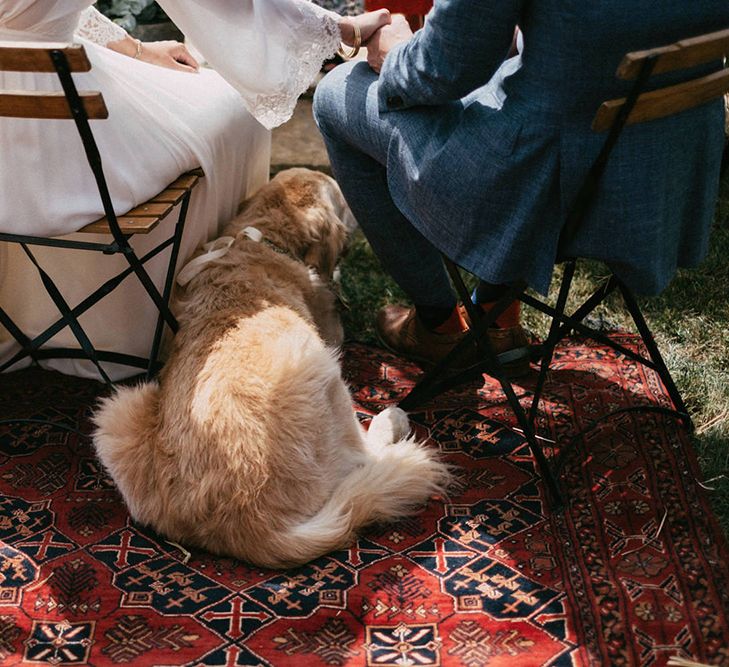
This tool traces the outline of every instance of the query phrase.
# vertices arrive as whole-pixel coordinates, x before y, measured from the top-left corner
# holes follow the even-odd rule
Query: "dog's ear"
[[[329,176],[316,172],[316,179],[318,187],[318,198],[324,205],[321,211],[321,218],[316,226],[318,239],[308,247],[305,256],[305,262],[310,266],[314,266],[322,277],[329,279],[332,275],[337,263],[343,252],[348,238],[356,228],[357,223],[336,181]]]
[[[315,268],[323,279],[330,279],[346,242],[347,230],[344,224],[329,206],[321,213],[327,218],[318,228],[319,233],[305,250],[303,260],[307,265]]]

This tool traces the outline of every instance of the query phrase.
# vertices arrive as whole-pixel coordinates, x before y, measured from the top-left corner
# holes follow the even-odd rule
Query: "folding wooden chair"
[[[51,358],[86,358],[93,362],[103,380],[109,384],[111,380],[99,362],[111,362],[145,370],[149,378],[158,368],[158,357],[165,323],[175,333],[178,325],[168,306],[174,272],[192,191],[203,174],[199,169],[183,174],[155,197],[122,216],[115,215],[100,156],[89,121],[107,119],[108,113],[101,92],[78,91],[72,77],[72,72],[87,72],[92,68],[82,46],[66,44],[23,44],[0,41],[0,70],[22,72],[56,72],[64,92],[0,91],[0,116],[33,119],[72,119],[75,123],[98,188],[105,216],[77,231],[83,234],[107,234],[111,239],[103,243],[62,238],[53,238],[0,232],[0,241],[19,244],[38,271],[45,288],[58,309],[61,317],[31,340],[0,306],[0,322],[22,348],[0,366],[0,373],[27,356],[36,361]],[[148,358],[96,349],[79,322],[79,317],[113,290],[131,274],[135,275],[160,312]],[[68,304],[52,279],[43,269],[30,248],[35,245],[97,252],[107,255],[122,254],[129,266],[100,286],[74,307]],[[178,206],[179,217],[172,234],[143,256],[138,258],[128,239],[137,234],[148,234]],[[145,268],[146,263],[168,247],[170,251],[163,289],[159,290]],[[43,345],[65,327],[69,326],[80,348],[48,348]]]
[[[601,420],[626,411],[646,410],[678,416],[688,428],[692,429],[691,419],[631,290],[613,274],[570,316],[564,312],[578,257],[568,257],[564,251],[589,212],[611,153],[625,126],[668,116],[719,98],[729,90],[729,68],[670,86],[643,93],[650,76],[722,61],[729,52],[729,29],[675,43],[665,47],[627,54],[618,68],[617,77],[635,81],[627,98],[606,101],[599,108],[592,125],[595,132],[609,132],[604,145],[588,174],[565,221],[560,240],[557,261],[565,265],[556,305],[552,306],[528,294],[524,282],[512,284],[487,315],[473,304],[459,268],[445,256],[444,262],[473,323],[470,333],[447,357],[427,374],[399,404],[402,409],[409,411],[447,390],[486,372],[498,380],[525,436],[555,507],[561,505],[562,497],[552,463],[559,471],[561,455],[554,461],[547,460],[534,427],[540,400],[556,345],[573,330],[595,340],[657,372],[669,393],[675,409],[647,406],[627,408],[605,415]],[[541,364],[530,408],[524,410],[488,339],[487,330],[516,298],[551,317],[550,331],[541,348]],[[648,358],[640,355],[584,324],[585,319],[613,292],[620,293],[648,352]],[[482,362],[461,373],[448,373],[457,361],[475,346],[482,356]]]

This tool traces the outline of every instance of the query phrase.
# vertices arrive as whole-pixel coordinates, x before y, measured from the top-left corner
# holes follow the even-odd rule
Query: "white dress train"
[[[125,34],[91,7],[91,0],[0,0],[0,40],[82,42],[93,66],[89,73],[74,75],[79,89],[102,91],[109,111],[109,119],[92,123],[116,211],[120,215],[154,195],[184,171],[200,165],[206,174],[193,195],[178,263],[181,267],[198,244],[214,236],[235,213],[238,203],[268,180],[270,154],[270,128],[288,119],[301,92],[340,42],[335,16],[302,0],[164,0],[160,3],[212,65],[232,83],[211,69],[192,74],[154,66],[119,54],[104,46]],[[70,234],[103,214],[97,190],[73,122],[0,118],[0,231],[55,236]],[[148,353],[157,311],[136,279],[130,278],[79,319],[97,348],[143,356]],[[17,245],[0,243],[0,304],[28,335],[36,335],[59,317],[35,270]],[[35,248],[35,252],[72,306],[125,265],[124,259],[74,250]],[[60,86],[54,74],[0,73],[0,89],[58,90]],[[42,365],[70,374],[99,377],[89,361],[50,360]],[[170,232],[177,219],[173,214],[148,237],[133,237],[133,245],[140,255]],[[0,360],[8,358],[19,348],[0,324]],[[166,252],[148,264],[151,275],[161,287],[166,257]],[[66,328],[49,343],[55,346],[77,346],[72,333]],[[104,364],[113,380],[136,373],[132,368]]]

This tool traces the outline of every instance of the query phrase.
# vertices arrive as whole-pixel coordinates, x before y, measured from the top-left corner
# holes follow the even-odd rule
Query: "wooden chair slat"
[[[173,208],[173,204],[149,201],[133,209],[125,215],[132,218],[143,217],[158,217],[162,218],[167,216]]]
[[[652,73],[657,74],[693,67],[722,59],[729,55],[729,28],[723,30],[680,41],[672,45],[648,50],[634,52],[626,54],[617,71],[617,77],[626,80],[632,80],[637,77],[645,60],[650,57],[657,56],[657,60]]]
[[[181,189],[185,190],[190,189],[196,185],[200,177],[197,173],[189,172],[182,176],[177,179],[172,183],[168,187],[168,189]]]
[[[152,199],[151,198],[150,203],[159,203],[175,205],[180,202],[188,190],[188,189],[167,188]]]
[[[161,221],[161,217],[141,217],[119,216],[117,219],[120,229],[125,235],[138,234],[146,234],[152,231]],[[101,234],[111,234],[110,228],[106,216],[78,230],[78,233]]]
[[[91,69],[91,65],[87,57],[83,46],[79,44],[57,43],[40,43],[23,42],[21,47],[18,42],[0,41],[0,71],[35,72],[52,72],[56,71],[50,56],[51,50],[61,50],[65,54],[72,72],[87,72]]]
[[[65,96],[63,92],[19,91],[0,91],[0,116],[6,117],[40,119],[71,119],[72,115]],[[108,119],[108,111],[102,96],[100,92],[90,91],[78,91],[90,119]]]
[[[640,96],[628,119],[627,124],[633,124],[653,120],[674,114],[700,105],[722,96],[729,90],[729,68],[706,76],[680,84],[648,92]],[[593,121],[592,129],[597,132],[603,132],[609,130],[625,102],[625,98],[604,102],[599,109]]]
[[[196,168],[188,172],[171,184],[163,191],[150,200],[150,203],[165,203],[175,205],[180,202],[186,193],[198,184],[199,178],[204,177],[204,171],[200,168]]]
[[[196,168],[178,178],[164,190],[147,202],[136,207],[124,215],[116,217],[120,228],[125,235],[142,234],[148,234],[164,219],[168,216],[188,191],[195,187],[199,181],[202,170]],[[107,218],[103,217],[87,225],[78,231],[79,233],[102,234],[110,234],[111,232]],[[187,186],[182,188],[175,185],[183,181]]]

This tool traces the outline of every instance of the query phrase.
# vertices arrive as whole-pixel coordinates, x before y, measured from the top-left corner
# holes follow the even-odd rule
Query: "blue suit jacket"
[[[379,83],[380,111],[402,114],[388,149],[389,188],[398,207],[437,247],[487,281],[499,283],[523,277],[543,292],[549,284],[563,217],[606,136],[590,130],[593,117],[602,100],[624,96],[629,85],[614,76],[625,52],[668,44],[685,37],[729,27],[729,2],[723,0],[437,0],[426,25],[409,43],[397,47],[386,57]],[[720,158],[723,146],[723,104],[719,100],[665,119],[627,127],[610,160],[595,207],[570,250],[578,255],[605,260],[619,276],[640,293],[655,293],[664,288],[679,266],[695,266],[704,256],[717,193]],[[517,24],[522,30],[525,44],[519,68],[503,64]],[[654,86],[676,79],[666,75],[652,79]],[[716,62],[707,71],[722,67]]]

